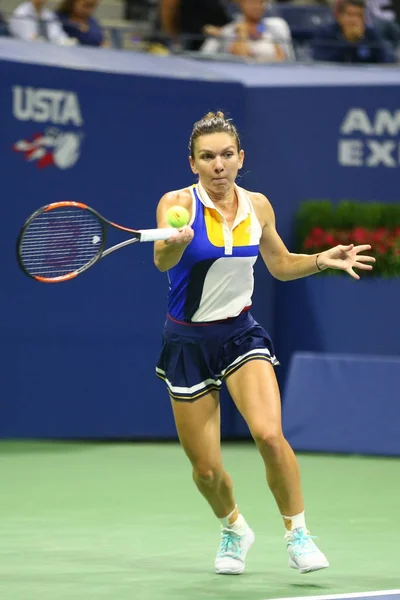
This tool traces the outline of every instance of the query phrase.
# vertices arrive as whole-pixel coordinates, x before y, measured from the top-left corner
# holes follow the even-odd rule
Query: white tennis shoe
[[[242,573],[245,569],[245,559],[248,551],[254,542],[255,538],[254,533],[248,525],[244,535],[240,535],[228,528],[223,528],[222,531],[221,543],[215,561],[215,570],[217,574],[237,575]]]
[[[312,537],[306,529],[299,527],[285,534],[285,539],[287,542],[287,548],[289,556],[289,567],[299,570],[302,574],[315,571],[329,567],[329,563],[325,556],[318,548],[314,542]]]

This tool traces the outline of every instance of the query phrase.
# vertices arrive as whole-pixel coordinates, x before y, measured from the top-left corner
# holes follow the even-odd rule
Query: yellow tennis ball
[[[166,215],[167,221],[170,226],[175,228],[179,228],[183,227],[188,224],[190,217],[189,213],[185,207],[177,205],[172,207],[168,209]]]

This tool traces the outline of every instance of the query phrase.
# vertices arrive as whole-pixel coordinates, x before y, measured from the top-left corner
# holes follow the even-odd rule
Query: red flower
[[[305,249],[309,249],[315,247],[316,244],[314,240],[309,237],[307,237],[303,244]]]
[[[359,244],[363,244],[368,243],[369,232],[364,228],[358,227],[360,228],[355,228],[352,233],[352,237],[355,243]]]
[[[383,255],[388,253],[396,256],[400,256],[400,227],[392,229],[380,227],[372,231],[364,227],[357,227],[347,230],[325,230],[320,227],[313,227],[308,236],[303,243],[303,248],[306,250],[314,249],[316,251],[332,247],[339,244],[345,245],[350,243],[359,244],[371,244],[375,253],[379,255]]]
[[[373,242],[377,242],[382,240],[390,235],[390,231],[387,229],[383,228],[379,228],[374,231],[370,232],[370,237]]]
[[[310,233],[311,237],[320,239],[324,235],[324,231],[322,228],[318,227],[314,227],[311,231]]]
[[[326,245],[330,247],[337,245],[335,237],[330,233],[328,232],[326,232],[323,238],[323,242],[325,246]]]
[[[377,243],[374,247],[375,250],[380,254],[384,254],[386,253],[386,249],[384,244],[380,243]]]

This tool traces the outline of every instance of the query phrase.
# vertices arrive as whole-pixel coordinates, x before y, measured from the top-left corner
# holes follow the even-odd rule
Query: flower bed
[[[373,249],[367,253],[374,255],[377,261],[372,271],[362,271],[362,277],[395,277],[400,275],[400,204],[384,204],[344,201],[335,206],[330,201],[308,201],[301,205],[296,218],[296,239],[297,252],[310,254],[320,252],[339,244],[346,245],[352,243],[356,245],[370,244]],[[341,271],[329,269],[322,274],[342,276],[347,274]]]

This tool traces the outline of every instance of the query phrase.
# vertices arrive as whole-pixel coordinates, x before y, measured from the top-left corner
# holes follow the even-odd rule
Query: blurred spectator
[[[374,28],[366,25],[365,5],[364,0],[341,0],[337,3],[335,14],[336,20],[331,24],[320,28],[316,33],[312,43],[314,60],[351,63],[375,63],[394,62],[394,58],[391,52],[385,46],[382,39]]]
[[[214,32],[214,37],[206,40],[200,51],[209,54],[223,52],[245,57],[252,57],[264,62],[273,61],[294,60],[294,55],[292,41],[289,27],[285,20],[279,17],[264,17],[267,3],[263,0],[239,0],[240,13],[235,21]]]
[[[62,24],[64,31],[71,37],[76,39],[79,44],[89,46],[101,46],[105,45],[104,37],[102,29],[97,20],[92,16],[98,5],[98,0],[63,0],[57,9],[56,13]]]
[[[26,41],[47,41],[61,45],[73,45],[77,42],[67,36],[57,18],[53,12],[44,7],[46,0],[30,0],[19,5],[14,11],[11,16],[9,24],[10,31],[13,36]]]
[[[7,22],[4,16],[0,13],[0,36],[8,36],[9,34],[9,32]]]
[[[230,22],[230,18],[223,0],[160,0],[160,25],[161,31],[176,40],[181,36],[188,38],[182,43],[187,50],[199,50],[205,39],[204,29],[208,26],[222,27]]]

